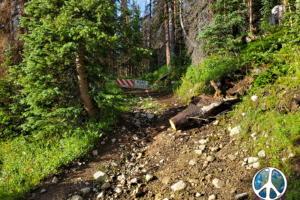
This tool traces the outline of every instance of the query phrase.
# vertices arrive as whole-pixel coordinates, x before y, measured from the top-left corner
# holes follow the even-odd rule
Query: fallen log
[[[211,95],[208,95],[204,94],[194,98],[192,98],[192,100],[187,108],[169,120],[169,122],[174,130],[177,130],[189,121],[189,119],[194,117],[206,119],[222,110],[222,105],[229,104],[230,104],[238,99],[237,97],[227,98],[218,97],[214,99],[213,99]]]
[[[157,80],[153,83],[155,84],[157,84],[162,81],[163,81],[173,74],[173,72],[166,74],[162,76]]]

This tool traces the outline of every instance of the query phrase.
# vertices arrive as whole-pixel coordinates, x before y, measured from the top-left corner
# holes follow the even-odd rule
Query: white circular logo
[[[255,194],[260,198],[264,200],[275,200],[279,199],[283,196],[286,191],[287,187],[287,180],[284,174],[278,169],[271,167],[267,167],[258,171],[255,175],[252,181],[252,186]]]

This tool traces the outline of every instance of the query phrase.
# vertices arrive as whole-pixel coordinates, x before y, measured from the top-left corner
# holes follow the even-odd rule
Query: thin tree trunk
[[[78,75],[78,80],[81,97],[83,101],[84,105],[84,107],[87,111],[89,115],[89,117],[96,117],[96,112],[95,107],[92,100],[89,96],[89,92],[88,83],[87,79],[86,74],[84,59],[84,48],[81,44],[78,49],[78,54],[76,57],[76,68]]]
[[[172,8],[172,1],[169,1],[169,6],[168,4],[169,12],[169,35],[170,39],[169,37],[170,41],[170,57],[171,59],[175,51],[175,43],[174,32],[174,28],[172,16],[173,11]]]
[[[249,9],[249,17],[250,31],[253,32],[254,31],[253,22],[253,6],[252,8],[253,3],[252,0],[249,0],[248,3],[249,7],[248,5]]]
[[[151,22],[149,25],[149,50],[151,50]],[[148,68],[148,72],[151,72],[151,59],[149,58]],[[150,0],[150,9],[149,7],[150,11],[149,21],[151,21],[151,16],[152,8],[151,10],[152,2],[151,1],[153,0]],[[150,53],[149,56],[150,58]]]
[[[177,7],[176,6],[177,0],[174,0],[174,29],[175,27],[174,34],[174,41],[176,45],[177,33],[176,35],[177,25]]]
[[[179,0],[180,2],[179,9],[180,7],[180,13],[179,11],[180,17],[180,21],[181,27],[183,31],[184,35],[184,38],[187,39],[187,34],[183,24],[182,17],[182,7],[181,0]]]
[[[166,48],[166,59],[167,65],[169,65],[170,59],[170,55],[169,40],[169,35],[168,30],[169,30],[167,18],[167,0],[165,0],[164,9],[164,13],[165,19],[164,24],[165,22],[165,32]]]

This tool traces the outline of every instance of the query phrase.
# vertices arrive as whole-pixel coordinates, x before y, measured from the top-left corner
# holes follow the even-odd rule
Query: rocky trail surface
[[[184,109],[185,105],[179,102],[172,94],[137,90],[129,92],[141,102],[136,106],[132,106],[130,112],[120,117],[118,124],[107,133],[103,137],[85,157],[74,161],[68,166],[60,169],[60,174],[43,181],[43,184],[24,199],[35,200],[39,199],[48,200],[59,199],[86,200],[105,199],[109,200],[116,199],[147,199],[152,200],[191,199],[210,200],[217,199],[228,200],[253,199],[252,178],[260,166],[258,158],[265,156],[263,151],[256,157],[249,157],[244,148],[236,139],[236,135],[241,131],[239,126],[231,128],[229,119],[224,114],[208,121],[195,122],[177,131],[172,130],[168,120]],[[141,105],[142,98],[147,98],[158,103],[161,107],[153,109],[147,109]]]

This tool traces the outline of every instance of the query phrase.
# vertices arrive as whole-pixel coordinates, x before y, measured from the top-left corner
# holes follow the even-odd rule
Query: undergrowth
[[[246,91],[246,95],[242,97],[240,102],[233,107],[233,112],[228,115],[232,121],[232,126],[241,126],[243,130],[238,139],[242,142],[248,153],[252,156],[257,156],[258,151],[265,150],[267,157],[260,160],[262,165],[272,166],[281,169],[286,175],[288,179],[288,189],[286,193],[288,200],[296,200],[300,195],[300,188],[299,175],[296,179],[294,168],[294,161],[298,159],[300,155],[299,145],[300,137],[300,117],[299,106],[296,110],[291,108],[291,104],[295,95],[300,93],[300,48],[298,40],[296,36],[290,37],[289,34],[297,34],[296,28],[288,29],[285,27],[278,27],[272,30],[273,34],[248,44],[239,46],[239,56],[229,55],[211,55],[196,66],[194,65],[189,66],[185,75],[181,77],[181,84],[174,94],[183,101],[188,103],[191,97],[204,93],[211,93],[215,90],[210,85],[210,80],[216,80],[227,76],[235,78],[241,70],[247,71],[246,76],[252,75],[255,79],[252,86]],[[255,74],[250,74],[253,68],[261,69],[262,72]],[[253,95],[259,96],[257,101],[250,100]],[[288,38],[294,38],[293,42]],[[250,136],[255,132],[255,136]]]
[[[67,164],[72,160],[85,155],[90,150],[98,139],[104,135],[111,125],[117,123],[117,116],[129,110],[128,103],[133,104],[137,104],[120,92],[120,87],[113,82],[105,83],[105,90],[92,90],[91,93],[101,109],[101,118],[98,123],[91,121],[86,121],[83,126],[74,127],[67,130],[59,135],[51,136],[45,135],[43,139],[39,139],[32,135],[19,135],[16,137],[7,138],[0,140],[0,199],[16,199],[33,190],[39,186],[41,180],[59,173],[58,168]]]

